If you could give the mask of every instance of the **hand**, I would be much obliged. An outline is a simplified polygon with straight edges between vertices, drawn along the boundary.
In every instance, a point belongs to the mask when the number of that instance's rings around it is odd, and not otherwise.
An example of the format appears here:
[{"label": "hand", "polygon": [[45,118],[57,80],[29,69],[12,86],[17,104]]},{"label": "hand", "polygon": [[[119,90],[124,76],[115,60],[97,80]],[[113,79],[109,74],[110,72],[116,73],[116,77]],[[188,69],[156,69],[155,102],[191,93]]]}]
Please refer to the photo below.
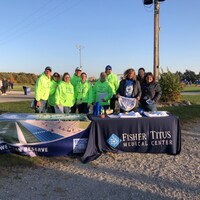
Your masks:
[{"label": "hand", "polygon": [[40,107],[41,106],[41,102],[39,101],[36,102],[36,107]]},{"label": "hand", "polygon": [[136,99],[139,101],[141,98],[138,96]]}]

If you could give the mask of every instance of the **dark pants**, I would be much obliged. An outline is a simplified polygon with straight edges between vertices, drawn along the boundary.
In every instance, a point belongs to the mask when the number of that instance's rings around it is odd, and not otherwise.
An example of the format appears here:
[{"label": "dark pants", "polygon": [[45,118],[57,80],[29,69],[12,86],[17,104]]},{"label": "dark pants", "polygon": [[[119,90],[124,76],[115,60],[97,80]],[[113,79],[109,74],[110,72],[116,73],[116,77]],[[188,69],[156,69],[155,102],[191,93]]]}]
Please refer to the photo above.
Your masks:
[{"label": "dark pants", "polygon": [[113,109],[113,112],[115,110],[115,106],[116,98],[116,94],[115,96],[114,94],[110,100],[110,109]]},{"label": "dark pants", "polygon": [[55,113],[55,107],[50,105],[49,110],[50,113]]},{"label": "dark pants", "polygon": [[84,103],[77,105],[79,114],[80,113],[83,113],[88,114],[89,110],[88,108],[88,104],[87,103]]},{"label": "dark pants", "polygon": [[8,88],[4,86],[2,86],[2,93],[6,93]]},{"label": "dark pants", "polygon": [[71,107],[71,113],[76,113],[77,107],[77,105],[75,103],[74,106]]}]

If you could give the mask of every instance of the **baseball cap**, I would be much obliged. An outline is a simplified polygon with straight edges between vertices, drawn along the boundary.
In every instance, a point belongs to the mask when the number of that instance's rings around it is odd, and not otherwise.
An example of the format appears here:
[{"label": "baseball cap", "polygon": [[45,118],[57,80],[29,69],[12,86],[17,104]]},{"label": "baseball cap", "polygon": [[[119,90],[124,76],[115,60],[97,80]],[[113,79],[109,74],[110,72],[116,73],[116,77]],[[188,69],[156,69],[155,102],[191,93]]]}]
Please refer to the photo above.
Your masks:
[{"label": "baseball cap", "polygon": [[47,66],[45,69],[45,71],[48,70],[51,72],[52,70],[50,66]]},{"label": "baseball cap", "polygon": [[109,65],[107,65],[105,69],[105,70],[109,70],[108,69],[112,70],[112,67]]},{"label": "baseball cap", "polygon": [[82,71],[82,68],[81,67],[77,67],[76,70],[77,71]]}]

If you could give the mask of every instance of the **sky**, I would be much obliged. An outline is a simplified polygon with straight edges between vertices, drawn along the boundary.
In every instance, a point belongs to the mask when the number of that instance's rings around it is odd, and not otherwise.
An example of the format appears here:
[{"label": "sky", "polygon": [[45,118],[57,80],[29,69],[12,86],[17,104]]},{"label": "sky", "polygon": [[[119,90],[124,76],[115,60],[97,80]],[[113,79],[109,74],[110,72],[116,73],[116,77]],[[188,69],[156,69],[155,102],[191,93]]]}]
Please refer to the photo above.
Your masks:
[{"label": "sky", "polygon": [[[143,0],[0,0],[0,72],[20,72],[41,74],[46,66],[51,66],[54,72],[58,72],[61,74],[68,72],[73,75],[75,68],[81,64],[84,72],[91,76],[99,77],[100,73],[105,70],[105,65],[111,65],[113,73],[121,74],[127,69],[131,67],[137,71],[142,66],[145,70],[153,72],[154,9],[154,5],[144,6]],[[200,0],[166,0],[160,4],[160,69],[167,71],[168,68],[171,72],[190,70],[198,74],[200,71]],[[77,47],[81,47],[81,51]]]}]

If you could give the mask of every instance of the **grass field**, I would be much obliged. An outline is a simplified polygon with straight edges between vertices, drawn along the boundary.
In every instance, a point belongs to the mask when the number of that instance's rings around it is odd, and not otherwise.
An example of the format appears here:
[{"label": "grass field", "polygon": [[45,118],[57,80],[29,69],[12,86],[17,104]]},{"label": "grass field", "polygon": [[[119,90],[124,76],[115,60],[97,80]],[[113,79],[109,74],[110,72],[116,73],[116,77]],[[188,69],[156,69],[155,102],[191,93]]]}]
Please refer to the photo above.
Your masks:
[{"label": "grass field", "polygon": [[31,103],[30,101],[25,101],[23,102],[14,102],[4,103],[0,103],[0,114],[5,113],[11,112],[14,113],[34,113],[34,109],[30,107]]},{"label": "grass field", "polygon": [[182,91],[185,92],[200,92],[200,86],[190,85],[192,86],[185,86]]},{"label": "grass field", "polygon": [[[182,92],[200,92],[200,86],[190,85],[186,86],[182,89]],[[36,86],[28,84],[23,84],[15,83],[14,86],[13,90],[16,91],[23,91],[23,86],[30,87],[32,92],[33,90],[34,92],[34,87]]]}]

